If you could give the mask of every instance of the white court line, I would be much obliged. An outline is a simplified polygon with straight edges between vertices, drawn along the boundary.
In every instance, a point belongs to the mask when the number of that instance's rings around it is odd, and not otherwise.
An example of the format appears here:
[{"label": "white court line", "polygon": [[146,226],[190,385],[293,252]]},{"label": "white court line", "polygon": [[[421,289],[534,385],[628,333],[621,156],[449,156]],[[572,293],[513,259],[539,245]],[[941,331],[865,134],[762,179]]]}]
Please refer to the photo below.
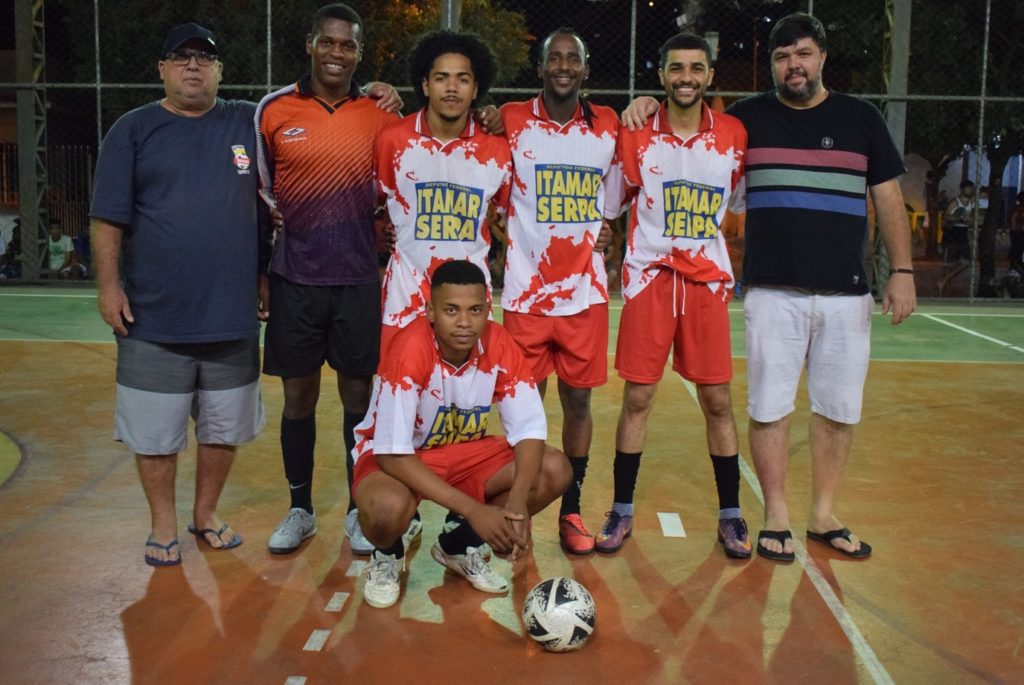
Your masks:
[{"label": "white court line", "polygon": [[325,611],[330,612],[340,612],[350,595],[350,593],[344,592],[335,592],[332,597],[325,607]]},{"label": "white court line", "polygon": [[1024,353],[1024,348],[1019,347],[1007,342],[980,333],[971,329],[946,321],[931,314],[922,314],[923,317],[968,334],[1013,350],[1019,352]]},{"label": "white court line", "polygon": [[304,645],[303,651],[321,651],[325,644],[330,634],[330,630],[322,629],[314,629]]},{"label": "white court line", "polygon": [[686,538],[686,533],[680,515],[674,512],[659,512],[657,513],[664,537]]},{"label": "white court line", "polygon": [[66,298],[89,299],[96,299],[96,294],[70,294],[48,293],[8,293],[0,293],[0,297],[25,297],[48,298]]},{"label": "white court line", "polygon": [[361,574],[368,564],[368,561],[362,560],[353,560],[346,572],[346,576],[351,577],[355,577]]},{"label": "white court line", "polygon": [[[893,680],[861,632],[845,607],[836,595],[813,560],[807,554],[804,546],[795,536],[792,540],[797,562],[801,565],[853,647],[856,655],[863,664],[875,682],[884,685],[895,685]],[[744,479],[754,492],[763,508],[764,501],[763,494],[756,476],[744,458],[739,455],[739,466]],[[688,381],[681,379],[691,397],[696,400],[696,388]]]},{"label": "white court line", "polygon": [[284,685],[305,685],[308,679],[304,676],[289,676],[286,680]]}]

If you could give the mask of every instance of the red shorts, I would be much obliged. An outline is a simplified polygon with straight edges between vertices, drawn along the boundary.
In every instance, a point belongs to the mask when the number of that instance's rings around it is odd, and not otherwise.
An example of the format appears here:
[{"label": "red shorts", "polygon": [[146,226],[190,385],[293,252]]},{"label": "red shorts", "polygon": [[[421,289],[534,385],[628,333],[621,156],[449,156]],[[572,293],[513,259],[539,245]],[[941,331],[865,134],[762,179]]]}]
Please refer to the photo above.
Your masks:
[{"label": "red shorts", "polygon": [[729,318],[727,303],[721,296],[713,293],[707,285],[687,280],[673,271],[663,268],[652,282],[635,297],[624,304],[620,322],[615,367],[623,379],[636,383],[651,384],[661,380],[669,350],[673,348],[673,369],[682,377],[695,383],[710,385],[726,383],[732,379],[732,365]]},{"label": "red shorts", "polygon": [[[407,454],[407,458],[417,458],[434,473],[448,484],[480,502],[485,502],[485,489],[487,481],[506,465],[514,461],[514,451],[504,436],[488,436],[478,440],[416,450],[415,456]],[[380,469],[373,453],[366,453],[356,461],[353,477],[353,492],[355,492],[364,478]]]},{"label": "red shorts", "polygon": [[607,381],[607,357],[609,316],[607,303],[600,303],[572,316],[547,316],[505,311],[503,317],[503,325],[522,348],[537,380],[544,380],[554,371],[561,380],[576,388],[590,388],[602,385]]}]

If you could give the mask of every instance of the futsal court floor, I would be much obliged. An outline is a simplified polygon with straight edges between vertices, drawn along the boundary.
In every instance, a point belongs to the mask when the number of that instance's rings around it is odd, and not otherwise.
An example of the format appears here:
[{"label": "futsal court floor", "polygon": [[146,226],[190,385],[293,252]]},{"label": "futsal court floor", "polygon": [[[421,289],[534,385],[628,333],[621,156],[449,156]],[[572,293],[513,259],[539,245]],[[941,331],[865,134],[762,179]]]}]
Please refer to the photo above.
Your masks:
[{"label": "futsal court floor", "polygon": [[[728,560],[715,540],[717,505],[702,418],[691,387],[667,372],[651,417],[638,485],[634,535],[617,554],[570,558],[558,548],[555,505],[535,518],[532,556],[515,564],[495,563],[513,582],[508,596],[483,595],[433,562],[428,551],[444,516],[436,506],[424,503],[424,536],[410,551],[401,601],[389,610],[372,609],[361,600],[363,558],[352,556],[342,530],[345,507],[340,408],[332,376],[325,379],[320,405],[314,498],[320,531],[292,555],[269,555],[265,540],[289,506],[277,439],[282,396],[277,378],[262,379],[269,425],[255,442],[239,450],[219,511],[246,540],[234,551],[211,551],[189,535],[195,445],[179,459],[178,506],[182,566],[152,569],[141,560],[150,521],[131,453],[111,439],[116,346],[95,311],[94,293],[84,288],[0,288],[0,443],[0,464],[7,464],[0,488],[0,683],[64,683],[531,683],[1021,683],[1024,675],[1024,307],[926,304],[901,328],[876,315],[863,423],[857,428],[838,515],[875,549],[871,560],[853,562],[818,545],[806,549],[803,534],[809,491],[806,395],[801,393],[793,423],[788,497],[797,545],[796,564]],[[541,578],[570,575],[589,588],[597,604],[597,630],[582,651],[546,654],[524,637],[518,614],[527,591]],[[583,518],[595,532],[611,501],[611,463],[622,384],[612,370],[607,385],[593,392],[594,440],[583,498]],[[745,367],[741,302],[732,304],[735,408],[743,460],[741,502],[753,534],[760,528],[762,502],[747,452]],[[562,422],[553,393],[546,400],[551,440],[557,444]],[[613,304],[613,347],[620,304]]]}]

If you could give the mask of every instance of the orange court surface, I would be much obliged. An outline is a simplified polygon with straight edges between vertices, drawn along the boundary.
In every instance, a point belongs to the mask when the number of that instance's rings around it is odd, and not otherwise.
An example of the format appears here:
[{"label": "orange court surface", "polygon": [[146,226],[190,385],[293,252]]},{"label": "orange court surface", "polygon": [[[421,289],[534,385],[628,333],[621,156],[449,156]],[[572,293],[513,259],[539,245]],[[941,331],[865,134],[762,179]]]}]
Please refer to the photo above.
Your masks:
[{"label": "orange court surface", "polygon": [[[493,562],[513,583],[508,596],[484,595],[442,569],[428,554],[444,517],[440,508],[425,502],[423,537],[409,551],[401,601],[389,610],[372,609],[361,598],[363,557],[353,557],[344,538],[345,485],[340,406],[333,381],[324,382],[320,405],[314,495],[320,531],[292,555],[269,555],[265,541],[289,505],[277,438],[283,396],[278,379],[263,377],[268,426],[255,442],[240,449],[218,512],[246,539],[231,551],[212,551],[186,532],[193,497],[194,444],[179,458],[177,495],[182,565],[153,569],[142,560],[150,519],[131,453],[111,439],[116,348],[97,314],[91,289],[0,287],[0,675],[4,683],[274,683],[531,683],[1016,683],[1024,678],[1024,308],[927,303],[901,328],[876,315],[864,418],[857,431],[837,514],[875,550],[867,561],[853,561],[803,538],[810,494],[806,394],[802,391],[793,420],[788,494],[797,546],[796,564],[727,560],[715,538],[717,507],[702,418],[691,386],[666,372],[652,413],[637,491],[634,535],[615,555],[570,558],[558,548],[557,503],[534,519],[533,554],[515,564]],[[527,590],[544,577],[573,576],[592,592],[597,606],[597,629],[582,651],[546,654],[524,635],[519,615]],[[584,520],[595,533],[612,501],[611,465],[622,384],[612,369],[607,385],[593,392],[594,440],[582,501]],[[743,461],[741,502],[753,536],[761,526],[761,496],[746,447],[746,388],[741,301],[731,305],[735,367],[733,398]],[[558,445],[562,417],[553,391],[547,397],[550,442]],[[620,303],[612,303],[613,346]]]}]

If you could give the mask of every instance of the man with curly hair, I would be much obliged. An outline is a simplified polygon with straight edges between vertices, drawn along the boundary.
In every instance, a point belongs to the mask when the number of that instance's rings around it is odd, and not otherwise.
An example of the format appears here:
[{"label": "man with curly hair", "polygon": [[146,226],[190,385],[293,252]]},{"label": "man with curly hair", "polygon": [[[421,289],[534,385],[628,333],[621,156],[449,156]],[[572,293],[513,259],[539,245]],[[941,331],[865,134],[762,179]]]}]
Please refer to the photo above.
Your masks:
[{"label": "man with curly hair", "polygon": [[[505,138],[485,133],[470,115],[473,105],[488,92],[497,71],[495,59],[487,45],[477,35],[440,30],[422,35],[408,57],[413,88],[424,108],[382,131],[376,144],[375,165],[378,191],[394,227],[396,243],[385,274],[381,344],[381,360],[404,354],[398,347],[406,338],[397,334],[424,315],[430,296],[430,278],[440,265],[452,260],[469,260],[488,276],[487,257],[491,241],[488,223],[489,210],[504,212],[509,198],[511,178],[511,154]],[[450,513],[443,533],[432,550],[435,559],[486,592],[506,592],[508,582],[487,566],[485,541],[460,517]],[[396,563],[401,564],[405,552],[402,539],[374,551],[367,582],[368,597],[376,596],[373,588],[380,583],[393,588],[388,580]],[[491,288],[488,280],[486,291],[489,305]]]}]

